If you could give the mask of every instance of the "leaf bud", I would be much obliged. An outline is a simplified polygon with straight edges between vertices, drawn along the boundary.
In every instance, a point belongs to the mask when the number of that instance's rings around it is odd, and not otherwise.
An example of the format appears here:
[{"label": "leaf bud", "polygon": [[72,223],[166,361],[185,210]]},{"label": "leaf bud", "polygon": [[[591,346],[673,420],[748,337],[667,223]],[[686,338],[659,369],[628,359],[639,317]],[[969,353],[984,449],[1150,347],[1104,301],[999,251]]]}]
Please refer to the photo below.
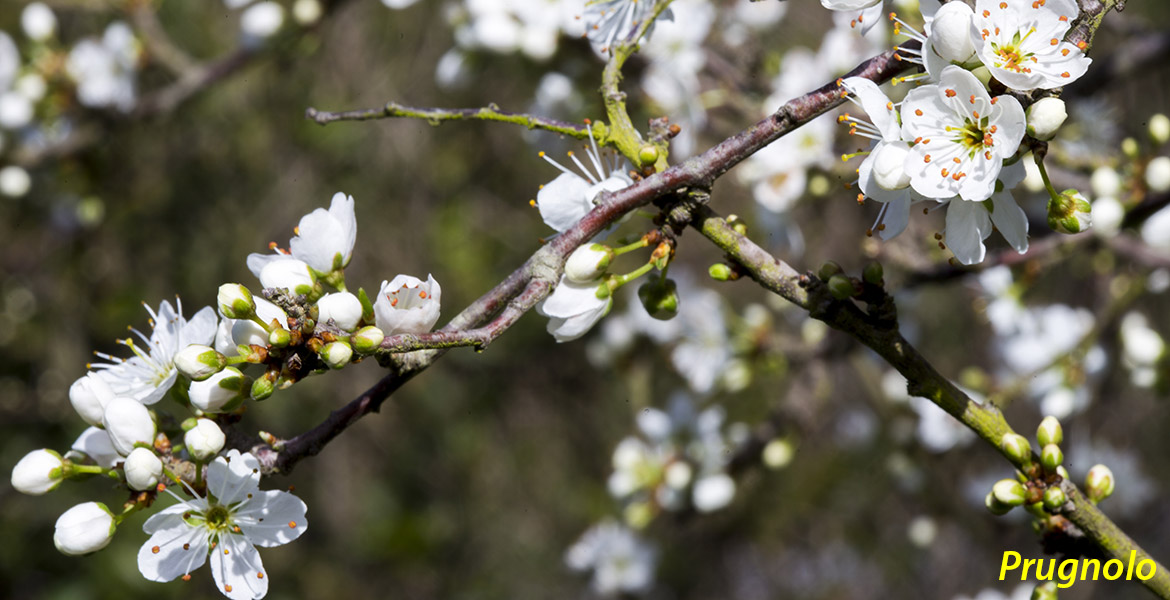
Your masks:
[{"label": "leaf bud", "polygon": [[713,280],[720,281],[728,281],[733,279],[734,273],[733,269],[725,263],[715,263],[710,266],[708,270],[709,275]]},{"label": "leaf bud", "polygon": [[865,266],[863,270],[863,278],[865,282],[874,285],[879,286],[883,285],[884,270],[880,262],[872,261]]},{"label": "leaf bud", "polygon": [[829,290],[832,296],[838,300],[844,300],[856,295],[857,291],[853,281],[847,276],[843,274],[837,274],[829,278],[828,283]]},{"label": "leaf bud", "polygon": [[647,166],[655,164],[659,157],[659,151],[657,147],[652,145],[645,145],[639,151],[638,158],[642,166]]},{"label": "leaf bud", "polygon": [[638,288],[638,296],[649,315],[655,319],[668,320],[674,317],[678,313],[679,300],[676,283],[672,280],[652,274],[647,281]]},{"label": "leaf bud", "polygon": [[834,275],[843,273],[843,269],[836,261],[826,261],[820,268],[818,272],[819,278],[826,282]]},{"label": "leaf bud", "polygon": [[1062,427],[1059,421],[1056,417],[1049,415],[1042,420],[1037,430],[1037,439],[1042,447],[1051,444],[1060,445],[1063,440],[1063,434]]},{"label": "leaf bud", "polygon": [[250,395],[253,400],[260,401],[265,400],[271,396],[275,390],[275,375],[271,376],[267,372],[265,376],[255,379],[251,385]]},{"label": "leaf bud", "polygon": [[225,317],[233,319],[247,319],[254,314],[256,307],[254,299],[249,289],[241,284],[235,283],[227,283],[220,286],[217,297],[220,311]]}]

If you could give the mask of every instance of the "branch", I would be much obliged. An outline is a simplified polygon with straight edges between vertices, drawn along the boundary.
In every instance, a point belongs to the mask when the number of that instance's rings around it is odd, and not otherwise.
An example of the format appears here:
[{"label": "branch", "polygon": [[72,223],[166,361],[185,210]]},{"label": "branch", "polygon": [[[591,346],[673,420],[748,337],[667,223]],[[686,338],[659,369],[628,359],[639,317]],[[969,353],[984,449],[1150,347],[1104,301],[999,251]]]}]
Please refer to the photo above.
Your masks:
[{"label": "branch", "polygon": [[[998,408],[991,404],[981,405],[970,398],[936,370],[898,331],[894,322],[875,313],[873,303],[867,314],[851,301],[834,301],[816,276],[800,275],[790,266],[771,255],[735,230],[708,207],[694,207],[692,226],[736,260],[746,272],[763,287],[808,310],[812,316],[850,335],[876,352],[907,379],[909,394],[927,398],[949,413],[994,447],[1019,469],[1026,465],[1010,456],[1001,448],[1000,442],[1004,434],[1014,433]],[[1061,514],[1075,524],[1111,558],[1128,561],[1133,551],[1137,561],[1154,559],[1084,497],[1067,479],[1061,486],[1074,506]],[[1155,577],[1142,583],[1162,598],[1170,598],[1170,571],[1156,561]]]},{"label": "branch", "polygon": [[[545,130],[581,139],[588,137],[587,128],[582,125],[521,113],[515,113],[501,110],[494,102],[483,108],[419,108],[402,105],[395,102],[389,102],[381,108],[335,112],[321,111],[312,107],[306,109],[305,117],[323,126],[338,121],[363,121],[387,118],[408,118],[424,120],[434,127],[449,121],[461,121],[476,120],[509,123],[523,126],[529,129]],[[594,137],[599,137],[595,130]]]},{"label": "branch", "polygon": [[[406,381],[432,364],[452,346],[484,346],[504,332],[523,314],[551,292],[570,253],[628,212],[683,188],[707,187],[716,178],[770,143],[845,101],[835,81],[785,104],[772,115],[696,157],[639,181],[622,190],[600,194],[598,206],[574,225],[542,247],[506,279],[468,307],[438,332],[414,336],[393,336],[382,344],[396,350],[415,348],[419,350],[383,357],[391,373],[349,404],[335,411],[319,425],[293,438],[271,444],[256,444],[250,450],[258,457],[265,472],[288,472],[303,458],[316,454],[330,441],[366,414],[377,411],[383,402]],[[864,62],[849,74],[883,82],[908,68],[908,64],[893,58],[899,47]]]}]

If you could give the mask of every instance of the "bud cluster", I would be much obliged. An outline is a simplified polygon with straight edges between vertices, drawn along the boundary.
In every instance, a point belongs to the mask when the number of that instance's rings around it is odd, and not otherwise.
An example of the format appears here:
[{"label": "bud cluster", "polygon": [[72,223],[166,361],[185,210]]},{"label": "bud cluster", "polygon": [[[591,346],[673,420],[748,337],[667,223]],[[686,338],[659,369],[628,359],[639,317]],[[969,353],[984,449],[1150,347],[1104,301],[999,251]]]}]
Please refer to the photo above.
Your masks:
[{"label": "bud cluster", "polygon": [[1064,510],[1068,498],[1061,486],[1068,477],[1068,472],[1063,466],[1063,452],[1059,446],[1063,441],[1062,426],[1056,417],[1049,415],[1042,420],[1037,429],[1036,438],[1041,448],[1039,462],[1035,462],[1031,444],[1024,436],[1014,433],[1006,433],[1001,439],[1001,450],[1020,468],[1015,479],[1003,479],[996,483],[985,499],[986,506],[991,513],[998,515],[1005,514],[1014,507],[1024,505],[1031,512],[1042,518]]}]

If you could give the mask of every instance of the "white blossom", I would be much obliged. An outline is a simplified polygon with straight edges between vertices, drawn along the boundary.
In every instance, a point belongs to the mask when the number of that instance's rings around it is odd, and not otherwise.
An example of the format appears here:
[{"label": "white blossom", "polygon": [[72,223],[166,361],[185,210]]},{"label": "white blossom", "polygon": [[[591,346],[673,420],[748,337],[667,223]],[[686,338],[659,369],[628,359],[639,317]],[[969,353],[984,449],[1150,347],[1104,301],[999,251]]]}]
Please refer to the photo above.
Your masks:
[{"label": "white blossom", "polygon": [[376,325],[387,336],[403,333],[425,333],[431,331],[440,316],[441,288],[437,281],[430,274],[426,282],[408,275],[399,275],[390,281],[383,281],[377,298],[373,304]]},{"label": "white blossom", "polygon": [[594,208],[596,197],[604,191],[617,191],[630,185],[632,181],[621,167],[620,159],[615,156],[610,160],[606,159],[608,154],[600,152],[593,137],[591,125],[588,129],[590,146],[586,148],[586,155],[594,170],[590,171],[571,151],[567,155],[583,175],[564,167],[541,151],[540,156],[563,173],[551,182],[542,186],[537,194],[536,205],[545,223],[560,233],[567,230]]},{"label": "white blossom", "polygon": [[240,16],[240,28],[246,37],[261,39],[270,37],[280,30],[284,20],[284,8],[275,1],[263,1],[249,6]]},{"label": "white blossom", "polygon": [[135,80],[141,49],[130,28],[124,23],[119,21],[108,25],[101,40],[87,39],[81,41],[72,49],[66,63],[66,70],[77,84],[77,95],[82,104],[95,108],[113,107],[128,112],[136,102]]},{"label": "white blossom", "polygon": [[316,270],[322,273],[328,273],[338,268],[344,268],[350,261],[356,238],[357,225],[353,197],[339,192],[333,196],[328,210],[319,208],[301,218],[296,229],[297,235],[290,240],[289,248],[293,257],[303,261]]},{"label": "white blossom", "polygon": [[1067,85],[1083,75],[1091,62],[1075,44],[1063,40],[1079,12],[1076,0],[1046,0],[1042,2],[987,0],[976,0],[972,31],[978,56],[994,77],[1008,87],[1019,90],[1051,89]]},{"label": "white blossom", "polygon": [[598,594],[607,595],[623,592],[641,592],[652,586],[657,559],[657,553],[631,530],[615,522],[607,520],[592,527],[566,552],[565,559],[568,566],[575,571],[593,571],[592,587]]},{"label": "white blossom", "polygon": [[167,490],[179,502],[153,515],[142,527],[151,536],[138,552],[138,567],[143,576],[150,581],[166,582],[188,574],[210,560],[213,578],[219,591],[232,600],[261,598],[266,595],[269,581],[256,548],[282,545],[299,537],[307,528],[305,504],[294,495],[281,491],[259,491],[259,462],[253,455],[232,450],[226,457],[219,457],[207,467],[207,498],[196,494],[193,499],[184,499]]},{"label": "white blossom", "polygon": [[113,468],[117,463],[122,461],[122,455],[115,449],[107,432],[99,427],[94,426],[86,429],[73,443],[68,457],[75,461],[82,457],[88,457],[97,465],[105,469]]},{"label": "white blossom", "polygon": [[34,2],[27,5],[21,13],[21,26],[27,36],[31,39],[38,41],[44,41],[51,37],[55,34],[57,26],[57,19],[51,8],[41,2]]},{"label": "white blossom", "polygon": [[537,313],[550,318],[547,331],[554,336],[558,343],[574,340],[585,334],[598,321],[607,314],[612,306],[612,295],[607,292],[604,298],[598,297],[598,289],[605,284],[600,279],[582,283],[575,282],[562,275],[556,289],[536,306]]}]

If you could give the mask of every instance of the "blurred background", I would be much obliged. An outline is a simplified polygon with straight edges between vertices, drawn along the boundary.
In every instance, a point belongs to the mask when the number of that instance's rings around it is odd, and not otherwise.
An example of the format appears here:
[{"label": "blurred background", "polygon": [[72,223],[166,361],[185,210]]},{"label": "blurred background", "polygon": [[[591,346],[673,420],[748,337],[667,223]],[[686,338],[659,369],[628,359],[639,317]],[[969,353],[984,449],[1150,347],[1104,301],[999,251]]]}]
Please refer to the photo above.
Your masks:
[{"label": "blurred background", "polygon": [[[115,339],[149,328],[144,307],[181,296],[186,315],[212,303],[221,282],[255,283],[244,257],[290,237],[298,219],[341,191],[355,196],[359,237],[346,280],[371,292],[399,273],[435,277],[443,286],[443,323],[517,267],[552,233],[528,202],[558,172],[536,156],[541,149],[557,156],[580,143],[504,124],[387,120],[319,126],[304,118],[305,109],[372,108],[391,100],[413,106],[499,107],[574,121],[604,118],[596,91],[604,64],[573,24],[582,9],[543,2],[352,1],[309,4],[280,2],[280,20],[239,2],[53,0],[53,34],[39,38],[22,1],[0,0],[0,25],[20,51],[20,73],[39,73],[46,89],[13,78],[12,88],[34,98],[32,119],[5,130],[0,166],[18,166],[28,181],[9,170],[0,203],[0,465],[7,469],[36,447],[65,450],[85,427],[69,405],[68,389],[97,351],[125,355]],[[484,352],[454,350],[313,458],[261,487],[294,489],[309,506],[310,529],[298,542],[262,552],[272,580],[270,597],[521,598],[598,597],[606,590],[566,563],[566,553],[594,523],[632,518],[631,503],[610,494],[614,448],[628,436],[654,441],[637,419],[649,408],[715,408],[725,456],[715,464],[735,477],[735,496],[719,510],[653,507],[639,534],[657,558],[652,583],[628,595],[652,598],[994,598],[1016,592],[1019,581],[996,581],[1004,550],[1044,556],[1026,514],[992,517],[981,505],[992,482],[1013,474],[993,450],[964,436],[934,407],[906,399],[904,384],[870,352],[745,281],[719,283],[705,275],[722,254],[694,232],[686,232],[672,268],[684,306],[672,326],[655,325],[628,294],[585,339],[558,345],[532,313]],[[1032,219],[1033,254],[1020,258],[993,234],[985,269],[956,269],[933,239],[943,215],[915,215],[910,230],[888,243],[864,236],[878,212],[844,188],[856,166],[837,157],[862,148],[835,122],[770,158],[736,168],[715,186],[712,206],[743,218],[752,237],[802,270],[832,259],[854,274],[869,260],[881,260],[906,333],[942,373],[981,395],[1004,393],[1009,423],[1029,435],[1044,414],[1062,414],[1067,468],[1079,482],[1090,465],[1105,462],[1117,475],[1117,493],[1101,507],[1154,556],[1170,561],[1170,465],[1164,351],[1142,364],[1125,340],[1125,331],[1170,332],[1164,292],[1170,255],[1141,223],[1167,200],[1142,179],[1144,165],[1168,149],[1146,133],[1151,116],[1170,107],[1170,7],[1134,1],[1101,28],[1090,74],[1065,92],[1072,117],[1051,151],[1055,184],[1090,191],[1092,173],[1106,165],[1121,179],[1111,198],[1134,216],[1106,235],[1057,236],[1044,225],[1044,193],[1016,195]],[[663,114],[685,127],[671,160],[696,153],[896,42],[883,24],[863,39],[814,1],[680,1],[624,75],[636,125]],[[205,568],[185,584],[144,581],[134,563],[146,514],[128,519],[109,547],[87,558],[64,557],[52,547],[53,522],[69,506],[89,499],[120,505],[126,493],[98,480],[68,483],[44,498],[20,495],[4,479],[0,492],[0,597],[61,599],[219,597]],[[289,437],[309,428],[379,379],[379,367],[370,360],[339,375],[316,376],[247,409],[241,428]],[[67,58],[81,40],[99,38],[115,20],[132,28],[129,100],[93,100]],[[1149,597],[1138,584],[1078,583],[1061,598]],[[639,235],[650,222],[635,216],[617,235]],[[912,5],[894,8],[920,22]]]}]

